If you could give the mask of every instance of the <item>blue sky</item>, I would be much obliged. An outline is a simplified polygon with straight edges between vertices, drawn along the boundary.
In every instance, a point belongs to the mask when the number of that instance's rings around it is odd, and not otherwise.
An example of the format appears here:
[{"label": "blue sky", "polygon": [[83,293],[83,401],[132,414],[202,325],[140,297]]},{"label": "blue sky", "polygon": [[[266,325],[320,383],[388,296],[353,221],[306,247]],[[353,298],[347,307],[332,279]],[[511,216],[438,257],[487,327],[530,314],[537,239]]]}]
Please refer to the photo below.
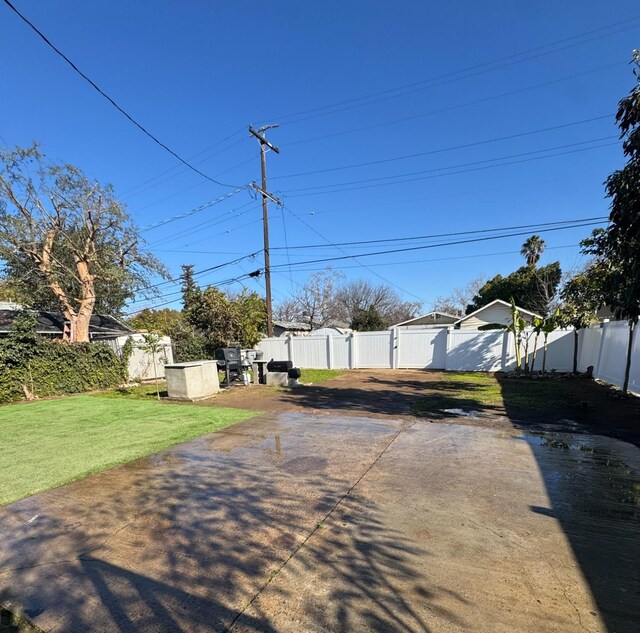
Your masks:
[{"label": "blue sky", "polygon": [[[256,2],[163,1],[42,2],[15,0],[15,5],[98,84],[156,136],[209,175],[233,186],[259,179],[258,143],[246,132],[247,124],[280,123],[280,128],[267,133],[282,153],[268,155],[269,189],[286,202],[286,210],[270,206],[274,301],[283,300],[321,264],[295,265],[304,261],[435,243],[434,239],[399,244],[290,249],[288,256],[285,247],[447,233],[599,216],[608,213],[601,182],[623,162],[613,118],[617,102],[632,87],[631,50],[640,47],[640,11],[634,1],[488,2]],[[113,184],[141,228],[180,214],[235,190],[213,184],[187,169],[141,133],[56,56],[4,5],[0,5],[0,51],[4,89],[0,107],[0,140],[11,145],[40,141],[49,156],[79,165],[91,176]],[[507,274],[523,263],[518,251],[526,235],[502,239],[333,262],[349,278],[387,279],[408,300],[422,299],[427,310],[434,299],[480,275]],[[189,217],[143,233],[151,248],[174,274],[184,262],[206,269],[262,248],[260,204],[243,191]],[[591,228],[542,233],[549,246],[542,262],[560,260],[565,270],[581,265],[578,242]],[[262,265],[248,259],[201,276],[203,284],[234,278]]]}]

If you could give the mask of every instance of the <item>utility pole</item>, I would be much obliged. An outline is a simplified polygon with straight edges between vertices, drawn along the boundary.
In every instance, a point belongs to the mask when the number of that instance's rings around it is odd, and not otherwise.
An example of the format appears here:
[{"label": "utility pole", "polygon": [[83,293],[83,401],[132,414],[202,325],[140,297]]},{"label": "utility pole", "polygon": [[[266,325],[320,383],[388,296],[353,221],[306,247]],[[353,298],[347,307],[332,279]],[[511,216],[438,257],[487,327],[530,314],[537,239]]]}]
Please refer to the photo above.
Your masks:
[{"label": "utility pole", "polygon": [[268,193],[267,186],[266,163],[266,149],[268,148],[279,154],[279,149],[265,138],[264,133],[266,130],[279,127],[278,125],[265,125],[256,130],[251,126],[248,127],[250,133],[257,138],[260,143],[261,167],[261,188],[254,182],[250,183],[262,196],[263,224],[264,256],[265,288],[266,298],[267,322],[267,337],[273,336],[273,318],[271,284],[271,277],[269,243],[268,210],[268,199],[281,206],[282,202],[274,196]]}]

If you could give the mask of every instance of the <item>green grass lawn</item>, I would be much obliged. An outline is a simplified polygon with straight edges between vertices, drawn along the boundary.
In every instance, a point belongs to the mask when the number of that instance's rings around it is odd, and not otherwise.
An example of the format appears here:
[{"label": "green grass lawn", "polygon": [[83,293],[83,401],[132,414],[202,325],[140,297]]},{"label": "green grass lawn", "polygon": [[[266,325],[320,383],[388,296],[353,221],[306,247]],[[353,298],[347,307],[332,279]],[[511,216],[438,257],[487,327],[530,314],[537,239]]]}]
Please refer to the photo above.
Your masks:
[{"label": "green grass lawn", "polygon": [[440,380],[425,383],[424,393],[413,406],[414,413],[420,415],[437,414],[446,409],[458,409],[483,411],[488,413],[509,414],[514,413],[532,415],[555,414],[570,411],[581,399],[593,396],[593,382],[583,380],[564,382],[551,379],[540,380],[506,378],[498,374],[482,373],[453,373],[448,373]]},{"label": "green grass lawn", "polygon": [[326,369],[302,369],[302,375],[299,382],[308,384],[309,383],[316,384],[342,375],[345,371]]},{"label": "green grass lawn", "polygon": [[256,415],[255,411],[236,409],[157,403],[150,397],[136,400],[119,395],[115,398],[91,396],[80,396],[0,407],[0,429],[2,440],[0,455],[0,505],[7,504],[37,492],[58,486],[219,429]]}]

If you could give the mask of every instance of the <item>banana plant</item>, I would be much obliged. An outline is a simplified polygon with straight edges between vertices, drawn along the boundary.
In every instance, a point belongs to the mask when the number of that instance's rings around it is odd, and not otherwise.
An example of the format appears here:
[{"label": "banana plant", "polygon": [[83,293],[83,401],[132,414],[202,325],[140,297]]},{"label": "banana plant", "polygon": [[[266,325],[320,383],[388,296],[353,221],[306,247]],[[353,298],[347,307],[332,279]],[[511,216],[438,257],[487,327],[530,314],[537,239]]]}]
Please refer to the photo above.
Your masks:
[{"label": "banana plant", "polygon": [[521,371],[522,359],[521,348],[522,334],[527,326],[526,322],[521,315],[512,297],[511,300],[511,315],[512,321],[510,325],[506,326],[506,329],[514,335],[515,350],[517,370]]},{"label": "banana plant", "polygon": [[541,327],[544,339],[542,374],[545,374],[548,343],[548,335],[558,326],[561,314],[560,309],[556,308],[554,312],[543,320]]},{"label": "banana plant", "polygon": [[536,316],[532,318],[531,324],[535,337],[530,370],[533,375],[534,370],[538,347],[538,341],[539,337],[542,332],[543,324],[544,326],[545,319],[541,317]]}]

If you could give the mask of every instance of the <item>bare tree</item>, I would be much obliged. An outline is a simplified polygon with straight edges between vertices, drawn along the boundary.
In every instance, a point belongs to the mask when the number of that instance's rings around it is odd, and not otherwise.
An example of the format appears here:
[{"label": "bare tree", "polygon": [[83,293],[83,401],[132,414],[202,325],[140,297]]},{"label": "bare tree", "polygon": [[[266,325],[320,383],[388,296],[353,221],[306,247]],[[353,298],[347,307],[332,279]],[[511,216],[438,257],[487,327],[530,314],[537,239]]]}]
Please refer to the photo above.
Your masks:
[{"label": "bare tree", "polygon": [[277,305],[274,310],[274,319],[281,321],[290,322],[299,321],[302,315],[298,303],[295,298],[287,299]]},{"label": "bare tree", "polygon": [[449,296],[443,297],[437,297],[433,305],[434,310],[457,316],[461,316],[465,314],[467,307],[472,301],[486,282],[486,277],[480,276],[470,281],[465,287],[455,288]]},{"label": "bare tree", "polygon": [[116,295],[120,305],[146,285],[149,272],[164,273],[164,267],[151,255],[140,249],[138,231],[131,223],[123,207],[115,198],[111,187],[92,182],[78,169],[72,166],[47,162],[37,145],[0,152],[0,258],[5,261],[9,279],[25,285],[35,294],[44,290],[59,307],[70,324],[69,339],[77,341],[89,341],[89,323],[97,302],[101,299],[99,291]]},{"label": "bare tree", "polygon": [[393,288],[384,284],[374,284],[367,280],[354,280],[343,285],[337,290],[335,311],[340,320],[351,323],[356,315],[363,311],[373,308],[387,325],[403,321],[414,317],[423,304],[416,302],[405,302]]},{"label": "bare tree", "polygon": [[279,319],[287,316],[286,320],[304,321],[309,323],[312,328],[322,327],[328,323],[338,318],[336,308],[336,295],[339,283],[344,275],[329,268],[324,271],[317,272],[311,275],[307,281],[291,299],[287,300],[276,307],[275,312]]}]

